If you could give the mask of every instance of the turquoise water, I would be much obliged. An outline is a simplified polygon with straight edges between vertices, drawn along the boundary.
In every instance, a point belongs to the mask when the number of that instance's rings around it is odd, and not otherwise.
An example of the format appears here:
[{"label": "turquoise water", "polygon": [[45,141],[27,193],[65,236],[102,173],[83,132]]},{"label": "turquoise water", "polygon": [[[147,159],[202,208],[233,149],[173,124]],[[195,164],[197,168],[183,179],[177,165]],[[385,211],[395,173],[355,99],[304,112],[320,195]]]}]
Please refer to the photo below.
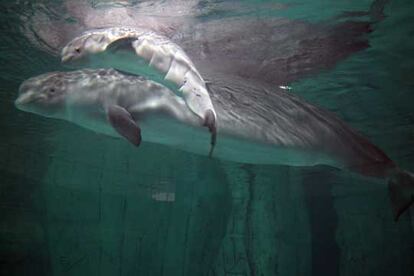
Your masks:
[{"label": "turquoise water", "polygon": [[[308,167],[266,166],[233,163],[201,157],[164,146],[144,143],[136,150],[124,141],[103,136],[68,123],[18,111],[13,105],[20,83],[25,79],[49,71],[64,70],[53,50],[59,46],[58,33],[51,26],[79,29],[87,15],[75,13],[65,1],[39,1],[35,2],[5,1],[0,4],[1,12],[0,71],[0,171],[0,275],[340,275],[414,275],[414,222],[413,211],[405,213],[397,223],[393,221],[385,182],[362,177],[325,166]],[[290,91],[317,105],[334,112],[346,122],[361,132],[402,167],[414,172],[414,97],[412,93],[414,85],[413,3],[409,1],[377,1],[375,5],[384,6],[384,13],[369,13],[372,1],[245,1],[175,1],[135,1],[129,5],[89,1],[81,10],[127,7],[160,20],[170,17],[178,24],[174,39],[180,39],[180,27],[188,26],[180,20],[195,19],[199,26],[217,23],[226,28],[227,20],[252,18],[265,22],[283,19],[287,37],[279,44],[262,44],[252,55],[260,50],[277,51],[285,67],[277,71],[282,83],[291,87]],[[361,35],[362,46],[324,47],[343,43],[348,34],[334,36],[312,51],[297,54],[295,59],[283,58],[296,55],[290,51],[302,42],[308,48],[303,36],[314,30],[324,33],[353,29],[352,24],[338,29],[329,29],[339,24],[354,21],[371,23],[371,31]],[[288,26],[316,24],[304,32]],[[183,33],[183,45],[197,42]],[[46,44],[40,43],[45,37],[49,39]],[[324,37],[319,34],[305,38]],[[174,10],[165,15],[166,8]]]}]

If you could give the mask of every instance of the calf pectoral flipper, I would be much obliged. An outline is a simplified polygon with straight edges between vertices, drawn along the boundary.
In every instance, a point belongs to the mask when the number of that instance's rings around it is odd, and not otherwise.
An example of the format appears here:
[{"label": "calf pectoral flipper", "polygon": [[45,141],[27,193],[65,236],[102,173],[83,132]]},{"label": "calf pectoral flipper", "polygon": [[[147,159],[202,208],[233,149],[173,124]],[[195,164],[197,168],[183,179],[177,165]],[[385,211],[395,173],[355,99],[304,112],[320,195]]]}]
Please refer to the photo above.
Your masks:
[{"label": "calf pectoral flipper", "polygon": [[136,146],[139,146],[141,142],[141,130],[128,111],[120,106],[114,105],[107,108],[107,114],[108,120],[111,125],[119,134],[125,138],[131,143]]}]

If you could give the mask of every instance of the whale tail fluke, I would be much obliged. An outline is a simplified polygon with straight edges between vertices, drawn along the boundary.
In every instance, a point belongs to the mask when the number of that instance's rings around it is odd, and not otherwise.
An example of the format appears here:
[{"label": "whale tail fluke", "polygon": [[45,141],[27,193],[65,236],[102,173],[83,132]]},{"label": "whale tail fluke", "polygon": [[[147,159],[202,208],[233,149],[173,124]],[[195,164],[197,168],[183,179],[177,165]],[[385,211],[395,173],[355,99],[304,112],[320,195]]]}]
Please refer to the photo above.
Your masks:
[{"label": "whale tail fluke", "polygon": [[407,171],[401,170],[397,170],[394,174],[390,179],[388,183],[389,185],[389,193],[393,211],[395,221],[397,221],[402,214],[414,203],[414,174]]}]

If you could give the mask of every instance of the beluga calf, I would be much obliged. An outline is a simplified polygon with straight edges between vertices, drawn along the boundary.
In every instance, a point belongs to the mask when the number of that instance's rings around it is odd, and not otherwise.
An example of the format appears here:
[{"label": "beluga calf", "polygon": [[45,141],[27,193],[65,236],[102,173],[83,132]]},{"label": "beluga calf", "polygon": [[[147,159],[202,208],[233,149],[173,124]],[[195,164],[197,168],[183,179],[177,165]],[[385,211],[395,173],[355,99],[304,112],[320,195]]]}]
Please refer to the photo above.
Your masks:
[{"label": "beluga calf", "polygon": [[[402,170],[381,150],[334,115],[308,103],[296,96],[281,90],[275,90],[270,93],[264,87],[247,83],[242,80],[216,79],[210,90],[212,100],[217,112],[218,140],[215,151],[215,156],[221,159],[245,163],[260,164],[281,164],[295,166],[309,166],[322,164],[348,170],[365,176],[388,179],[389,193],[396,220],[414,201],[414,177],[412,173]],[[26,80],[19,88],[19,95],[15,103],[18,109],[48,117],[66,120],[99,133],[117,137],[123,137],[136,146],[141,140],[165,145],[205,156],[207,144],[203,142],[209,135],[199,123],[199,118],[195,113],[188,109],[184,99],[166,87],[145,78],[123,74],[113,69],[87,70],[49,73]]]},{"label": "beluga calf", "polygon": [[211,134],[211,146],[209,155],[211,156],[216,142],[216,114],[205,82],[191,60],[186,54],[182,48],[165,37],[154,32],[143,29],[124,27],[112,27],[88,31],[70,41],[63,49],[61,55],[62,62],[70,64],[78,64],[85,67],[100,68],[113,68],[137,75],[145,76],[154,81],[162,84],[167,87],[177,95],[183,98],[189,109],[202,119],[201,124],[207,127]]}]

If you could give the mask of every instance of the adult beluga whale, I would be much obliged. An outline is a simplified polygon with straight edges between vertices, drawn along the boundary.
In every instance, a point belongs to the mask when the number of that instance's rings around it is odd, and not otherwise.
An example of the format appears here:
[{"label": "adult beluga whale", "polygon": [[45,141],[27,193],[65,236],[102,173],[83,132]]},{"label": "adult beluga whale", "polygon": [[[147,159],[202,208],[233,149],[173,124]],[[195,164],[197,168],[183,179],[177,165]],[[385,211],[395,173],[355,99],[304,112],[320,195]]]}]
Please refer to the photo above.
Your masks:
[{"label": "adult beluga whale", "polygon": [[[280,90],[269,91],[266,86],[245,84],[241,79],[220,81],[218,78],[211,88],[211,98],[216,109],[219,140],[214,153],[217,158],[245,163],[266,164],[282,164],[294,166],[308,166],[323,164],[351,171],[367,176],[388,179],[390,198],[396,220],[414,201],[414,175],[399,168],[386,154],[331,113],[305,102],[298,97]],[[208,135],[198,123],[199,118],[187,108],[184,100],[165,87],[142,77],[126,75],[112,69],[88,70],[49,73],[26,80],[19,88],[19,95],[15,103],[17,108],[44,116],[66,120],[97,132],[117,137],[123,137],[137,146],[142,140],[166,145],[197,154],[206,155],[206,145],[202,141]]]},{"label": "adult beluga whale", "polygon": [[184,99],[190,110],[202,119],[202,124],[208,128],[212,135],[210,156],[214,147],[216,138],[216,115],[204,80],[188,56],[179,46],[163,36],[149,30],[126,27],[114,27],[88,31],[69,42],[62,50],[62,61],[66,63],[81,63],[84,67],[103,68],[114,68],[138,75],[145,76],[162,84]]}]

